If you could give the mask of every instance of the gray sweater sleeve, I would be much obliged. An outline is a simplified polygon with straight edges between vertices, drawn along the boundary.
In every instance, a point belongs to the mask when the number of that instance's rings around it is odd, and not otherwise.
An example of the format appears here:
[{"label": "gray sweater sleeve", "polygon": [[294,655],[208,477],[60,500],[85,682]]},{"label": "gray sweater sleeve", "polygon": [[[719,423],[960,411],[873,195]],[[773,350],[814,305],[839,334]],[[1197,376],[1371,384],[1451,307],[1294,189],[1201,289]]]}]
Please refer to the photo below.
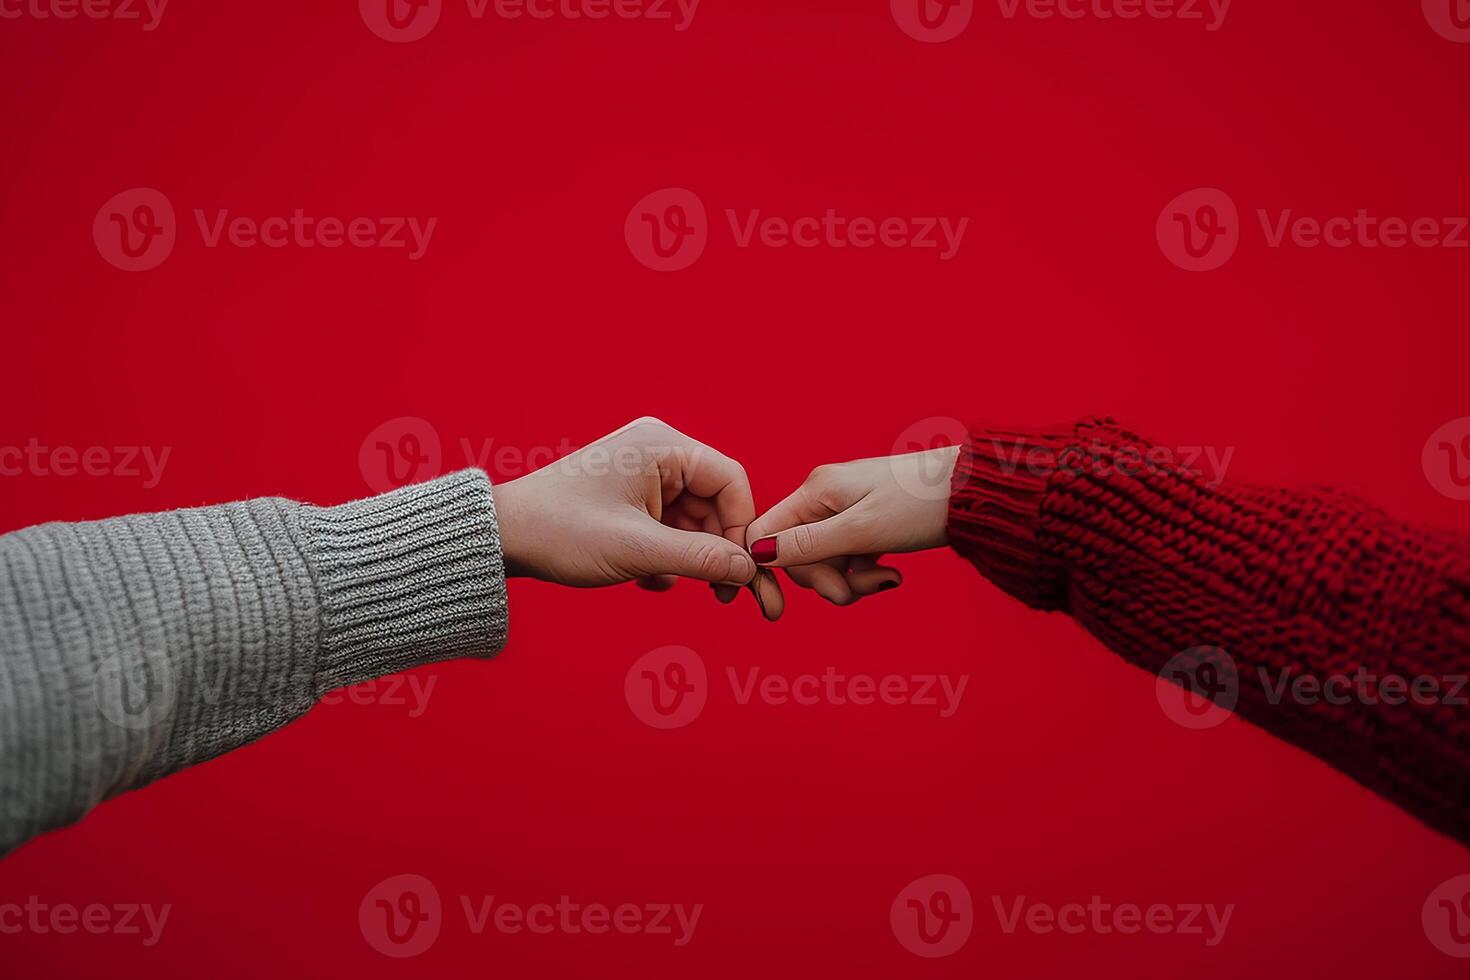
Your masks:
[{"label": "gray sweater sleeve", "polygon": [[260,738],[301,716],[324,692],[445,658],[492,655],[504,645],[507,628],[505,578],[490,483],[483,472],[469,470],[365,500],[324,509],[275,498],[87,523],[43,525],[0,536],[0,855],[41,832],[73,822],[110,797]]}]

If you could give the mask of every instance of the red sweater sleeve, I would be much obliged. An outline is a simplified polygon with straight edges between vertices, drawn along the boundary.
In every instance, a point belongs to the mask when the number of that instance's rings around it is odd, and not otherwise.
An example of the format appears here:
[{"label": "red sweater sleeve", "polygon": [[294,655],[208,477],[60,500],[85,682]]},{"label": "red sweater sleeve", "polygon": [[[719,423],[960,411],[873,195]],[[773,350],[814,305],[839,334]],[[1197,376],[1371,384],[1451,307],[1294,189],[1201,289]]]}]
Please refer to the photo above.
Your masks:
[{"label": "red sweater sleeve", "polygon": [[1208,481],[1108,419],[1031,432],[976,429],[964,446],[955,469],[948,528],[952,545],[997,585],[1036,608],[1066,611],[1123,658],[1156,673],[1177,654],[1208,645],[1230,655],[1237,714],[1321,758],[1444,833],[1470,844],[1470,652],[1470,536],[1403,523],[1346,494],[1328,491],[1269,489]]}]

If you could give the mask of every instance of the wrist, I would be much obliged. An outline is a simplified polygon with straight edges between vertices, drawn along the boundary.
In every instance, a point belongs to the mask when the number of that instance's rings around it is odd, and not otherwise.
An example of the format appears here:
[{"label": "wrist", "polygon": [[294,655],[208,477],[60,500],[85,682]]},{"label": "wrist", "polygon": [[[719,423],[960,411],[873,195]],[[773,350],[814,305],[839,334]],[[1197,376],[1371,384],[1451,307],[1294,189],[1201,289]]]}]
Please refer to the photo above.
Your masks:
[{"label": "wrist", "polygon": [[524,510],[516,484],[523,478],[492,485],[493,506],[498,523],[499,535],[506,577],[511,578],[531,576],[524,552],[525,531],[524,524]]},{"label": "wrist", "polygon": [[948,545],[948,529],[950,505],[954,482],[954,472],[962,447],[957,445],[929,450],[922,454],[926,459],[924,464],[925,468],[937,474],[936,487],[943,494],[925,502],[926,510],[922,523],[926,530],[924,548],[938,548]]}]

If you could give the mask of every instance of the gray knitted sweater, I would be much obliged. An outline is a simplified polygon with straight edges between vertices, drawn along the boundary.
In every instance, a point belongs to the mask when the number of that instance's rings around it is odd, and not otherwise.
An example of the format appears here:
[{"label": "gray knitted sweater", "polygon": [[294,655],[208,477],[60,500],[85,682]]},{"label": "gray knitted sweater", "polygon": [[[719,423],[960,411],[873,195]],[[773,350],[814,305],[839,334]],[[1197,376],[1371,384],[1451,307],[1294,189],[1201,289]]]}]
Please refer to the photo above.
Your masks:
[{"label": "gray knitted sweater", "polygon": [[262,737],[304,714],[322,694],[336,688],[424,664],[467,655],[492,655],[504,645],[507,628],[505,578],[490,483],[484,473],[471,470],[362,501],[322,509],[276,498],[79,524],[47,524],[0,536],[0,855],[39,833],[75,821],[103,800]]}]

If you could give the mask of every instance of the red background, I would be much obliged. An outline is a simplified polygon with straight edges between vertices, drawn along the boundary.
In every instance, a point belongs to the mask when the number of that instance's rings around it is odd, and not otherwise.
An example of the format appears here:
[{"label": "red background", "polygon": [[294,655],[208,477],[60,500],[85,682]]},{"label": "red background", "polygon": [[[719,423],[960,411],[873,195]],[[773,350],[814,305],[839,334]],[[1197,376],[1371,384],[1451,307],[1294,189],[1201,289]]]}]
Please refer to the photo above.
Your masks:
[{"label": "red background", "polygon": [[[988,2],[955,41],[921,45],[896,28],[886,1],[705,0],[684,33],[665,22],[471,19],[455,0],[427,39],[392,45],[368,32],[352,2],[172,5],[156,32],[112,21],[0,20],[0,264],[8,369],[0,397],[0,443],[173,447],[164,480],[22,476],[0,479],[3,529],[274,493],[327,504],[366,493],[357,450],[373,427],[404,414],[432,421],[457,466],[459,438],[524,448],[586,442],[640,414],[656,414],[746,463],[762,508],[792,489],[816,463],[890,452],[901,430],[929,416],[1037,424],[1106,411],[1167,442],[1236,447],[1232,479],[1345,484],[1407,516],[1470,527],[1470,512],[1434,491],[1419,462],[1429,432],[1463,414],[1465,250],[1266,247],[1254,210],[1413,217],[1469,214],[1470,51],[1431,32],[1417,3],[1236,1],[1220,31],[1178,20],[1007,20]],[[1419,908],[1432,887],[1470,869],[1467,853],[1312,759],[1237,721],[1204,733],[1176,727],[1157,707],[1152,676],[1125,665],[1065,619],[1021,609],[947,552],[902,559],[905,587],[844,611],[802,592],[775,626],[690,584],[666,595],[512,584],[512,642],[497,660],[444,665],[422,718],[387,704],[325,706],[265,741],[107,804],[79,825],[34,842],[0,865],[0,901],[172,903],[163,941],[147,950],[129,936],[0,935],[0,970],[9,976],[529,974],[991,976],[1461,975],[1422,933]],[[682,950],[655,936],[471,935],[456,911],[461,893],[513,901],[703,902],[696,939]],[[266,217],[302,208],[314,216],[411,215],[441,219],[422,262],[400,251],[204,248],[191,209]],[[969,673],[970,685],[954,718],[919,707],[736,705],[723,671],[820,672],[830,664],[850,673]],[[1182,936],[1004,935],[988,896],[1085,903],[1094,893],[1111,902],[1237,904],[1221,946]],[[963,247],[951,263],[928,251],[734,247],[723,209],[792,216],[970,216]],[[441,939],[416,961],[383,958],[359,934],[357,904],[385,876],[425,874],[452,908]],[[976,896],[976,933],[952,958],[920,961],[894,941],[888,904],[908,881],[937,871],[959,876]],[[1163,204],[1200,185],[1226,189],[1246,222],[1240,250],[1219,272],[1186,274],[1164,259],[1153,232]],[[622,238],[629,207],[667,185],[695,190],[714,221],[708,251],[689,270],[661,275],[636,263]],[[716,680],[703,716],[677,732],[646,728],[623,702],[627,666],[665,643],[695,648]],[[110,196],[138,185],[163,190],[180,214],[178,249],[157,271],[127,274],[98,257],[91,221]]]}]

